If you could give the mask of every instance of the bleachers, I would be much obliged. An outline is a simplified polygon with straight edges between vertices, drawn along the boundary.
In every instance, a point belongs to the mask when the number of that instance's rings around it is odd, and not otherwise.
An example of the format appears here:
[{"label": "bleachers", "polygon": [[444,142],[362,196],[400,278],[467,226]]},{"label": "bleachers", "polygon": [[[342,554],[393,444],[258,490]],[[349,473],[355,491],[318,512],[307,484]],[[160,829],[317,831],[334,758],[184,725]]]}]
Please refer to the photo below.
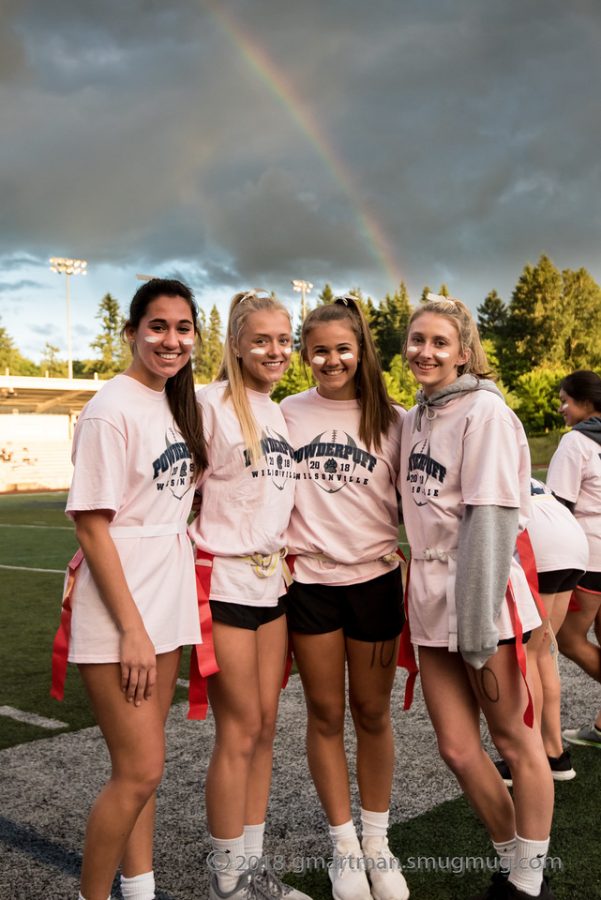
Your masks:
[{"label": "bleachers", "polygon": [[0,493],[20,491],[64,490],[69,488],[73,471],[70,459],[71,453],[71,440],[52,440],[50,441],[37,441],[3,444],[0,448]]}]

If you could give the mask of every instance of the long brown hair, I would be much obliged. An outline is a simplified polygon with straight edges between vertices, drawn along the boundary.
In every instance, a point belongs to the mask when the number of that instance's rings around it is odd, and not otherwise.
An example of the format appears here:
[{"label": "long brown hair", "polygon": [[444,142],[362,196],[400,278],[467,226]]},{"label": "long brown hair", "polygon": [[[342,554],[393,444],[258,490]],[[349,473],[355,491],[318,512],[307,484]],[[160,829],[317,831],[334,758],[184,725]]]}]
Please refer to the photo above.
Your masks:
[{"label": "long brown hair", "polygon": [[236,293],[232,299],[230,306],[222,359],[216,380],[227,381],[225,398],[230,398],[240,425],[244,441],[252,460],[256,461],[260,455],[260,433],[247,394],[243,376],[243,366],[237,352],[239,338],[251,313],[261,311],[283,312],[290,319],[290,315],[287,309],[272,293],[259,289],[253,289],[248,291]]},{"label": "long brown hair", "polygon": [[356,298],[345,295],[334,299],[332,303],[320,306],[311,311],[304,321],[301,334],[301,352],[304,362],[308,363],[307,340],[312,329],[321,323],[332,322],[346,322],[352,330],[357,340],[359,348],[359,358],[355,380],[356,395],[360,406],[360,418],[359,435],[368,448],[374,447],[377,451],[381,450],[382,436],[387,434],[390,427],[397,418],[393,402],[388,395],[376,349],[367,320]]},{"label": "long brown hair", "polygon": [[425,313],[431,313],[442,316],[452,322],[458,334],[461,353],[468,353],[467,362],[457,367],[458,376],[465,374],[472,374],[481,379],[494,379],[480,337],[476,323],[469,309],[458,299],[428,294],[428,299],[415,310],[410,318],[407,329],[407,336],[402,352],[406,356],[408,336],[411,327],[415,320]]},{"label": "long brown hair", "polygon": [[[203,430],[201,412],[196,400],[191,358],[185,366],[175,375],[167,379],[165,387],[166,396],[175,421],[187,445],[194,463],[197,475],[209,465]],[[122,337],[129,328],[137,329],[150,303],[162,296],[183,299],[189,307],[192,318],[196,340],[200,347],[200,338],[198,324],[198,311],[193,294],[189,287],[178,280],[154,278],[148,281],[139,288],[131,301],[128,318],[122,329]]]}]

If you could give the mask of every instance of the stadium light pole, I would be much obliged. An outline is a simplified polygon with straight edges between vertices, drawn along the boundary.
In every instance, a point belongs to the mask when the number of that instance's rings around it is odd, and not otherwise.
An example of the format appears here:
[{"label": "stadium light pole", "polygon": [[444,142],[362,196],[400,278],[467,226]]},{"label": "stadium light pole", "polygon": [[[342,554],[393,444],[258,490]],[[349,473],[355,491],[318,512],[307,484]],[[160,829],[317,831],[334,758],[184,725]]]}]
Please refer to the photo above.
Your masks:
[{"label": "stadium light pole", "polygon": [[67,322],[67,344],[68,366],[68,377],[71,381],[73,377],[72,345],[71,336],[71,316],[70,293],[70,277],[73,275],[87,275],[87,261],[78,259],[53,257],[49,259],[51,272],[66,275],[66,300]]},{"label": "stadium light pole", "polygon": [[314,285],[307,281],[299,279],[295,279],[291,281],[294,291],[301,293],[301,322],[304,321],[306,314],[306,294],[310,293]]}]

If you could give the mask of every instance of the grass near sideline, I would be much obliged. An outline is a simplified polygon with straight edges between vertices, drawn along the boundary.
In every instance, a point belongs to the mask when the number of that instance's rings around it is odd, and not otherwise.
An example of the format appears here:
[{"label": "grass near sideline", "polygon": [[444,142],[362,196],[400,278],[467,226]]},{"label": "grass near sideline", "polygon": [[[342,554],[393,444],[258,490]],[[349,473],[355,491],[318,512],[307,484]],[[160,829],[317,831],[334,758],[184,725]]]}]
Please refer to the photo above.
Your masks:
[{"label": "grass near sideline", "polygon": [[[73,530],[64,514],[66,494],[53,493],[0,496],[0,564],[60,570],[59,574],[17,571],[0,569],[0,672],[0,707],[5,705],[67,723],[62,732],[77,730],[95,724],[76,667],[69,666],[64,703],[59,703],[49,697],[52,641],[59,622],[63,580],[62,572],[77,547]],[[61,733],[1,717],[0,749]],[[185,699],[185,691],[178,687],[176,698]],[[187,663],[182,663],[182,677],[187,678]],[[25,528],[19,525],[34,525],[47,527]]]},{"label": "grass near sideline", "polygon": [[[446,803],[405,823],[391,827],[390,845],[403,864],[412,899],[419,900],[465,900],[485,888],[492,872],[485,866],[493,866],[495,856],[486,834],[463,797]],[[598,883],[598,846],[593,822],[597,822],[598,787],[601,782],[601,753],[595,749],[573,748],[573,759],[578,775],[574,781],[556,784],[556,802],[548,873],[556,900],[583,900],[587,898],[601,898],[601,888]],[[284,880],[309,894],[315,900],[332,900],[328,875],[323,870],[302,875],[293,873],[285,876]],[[329,853],[328,837],[324,833],[324,856]]]}]

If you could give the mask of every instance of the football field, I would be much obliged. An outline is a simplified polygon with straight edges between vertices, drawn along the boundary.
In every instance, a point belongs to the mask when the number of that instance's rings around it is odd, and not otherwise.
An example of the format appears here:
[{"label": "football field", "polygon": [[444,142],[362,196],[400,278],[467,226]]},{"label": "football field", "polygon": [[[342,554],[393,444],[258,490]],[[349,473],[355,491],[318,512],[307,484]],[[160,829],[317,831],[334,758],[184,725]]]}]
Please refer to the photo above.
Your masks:
[{"label": "football field", "polygon": [[[76,670],[69,670],[65,702],[58,704],[49,697],[51,643],[58,624],[64,567],[76,548],[72,526],[63,514],[65,494],[0,496],[0,781],[3,787],[0,820],[0,900],[76,898],[81,849],[87,811],[108,771],[107,752],[92,719]],[[455,781],[438,758],[436,743],[418,687],[412,711],[402,713],[403,674],[399,669],[394,697],[394,724],[397,746],[397,768],[393,793],[391,845],[404,863],[413,900],[453,900],[477,893],[487,881],[494,855],[484,832],[461,796]],[[202,790],[214,733],[211,717],[205,723],[186,721],[185,689],[179,686],[168,726],[168,757],[165,779],[160,789],[156,849],[157,897],[161,900],[199,900],[208,896],[204,858],[208,850]],[[331,898],[325,866],[329,851],[327,828],[307,771],[304,747],[304,703],[297,677],[282,694],[266,846],[281,871],[316,900]],[[556,785],[556,811],[551,849],[551,877],[556,900],[601,897],[601,866],[598,849],[601,752],[577,747],[573,752],[576,780]],[[591,720],[601,702],[600,687],[566,660],[562,660],[564,725],[573,727]],[[355,764],[350,721],[348,731],[349,760]],[[112,897],[120,896],[116,885]]]}]

